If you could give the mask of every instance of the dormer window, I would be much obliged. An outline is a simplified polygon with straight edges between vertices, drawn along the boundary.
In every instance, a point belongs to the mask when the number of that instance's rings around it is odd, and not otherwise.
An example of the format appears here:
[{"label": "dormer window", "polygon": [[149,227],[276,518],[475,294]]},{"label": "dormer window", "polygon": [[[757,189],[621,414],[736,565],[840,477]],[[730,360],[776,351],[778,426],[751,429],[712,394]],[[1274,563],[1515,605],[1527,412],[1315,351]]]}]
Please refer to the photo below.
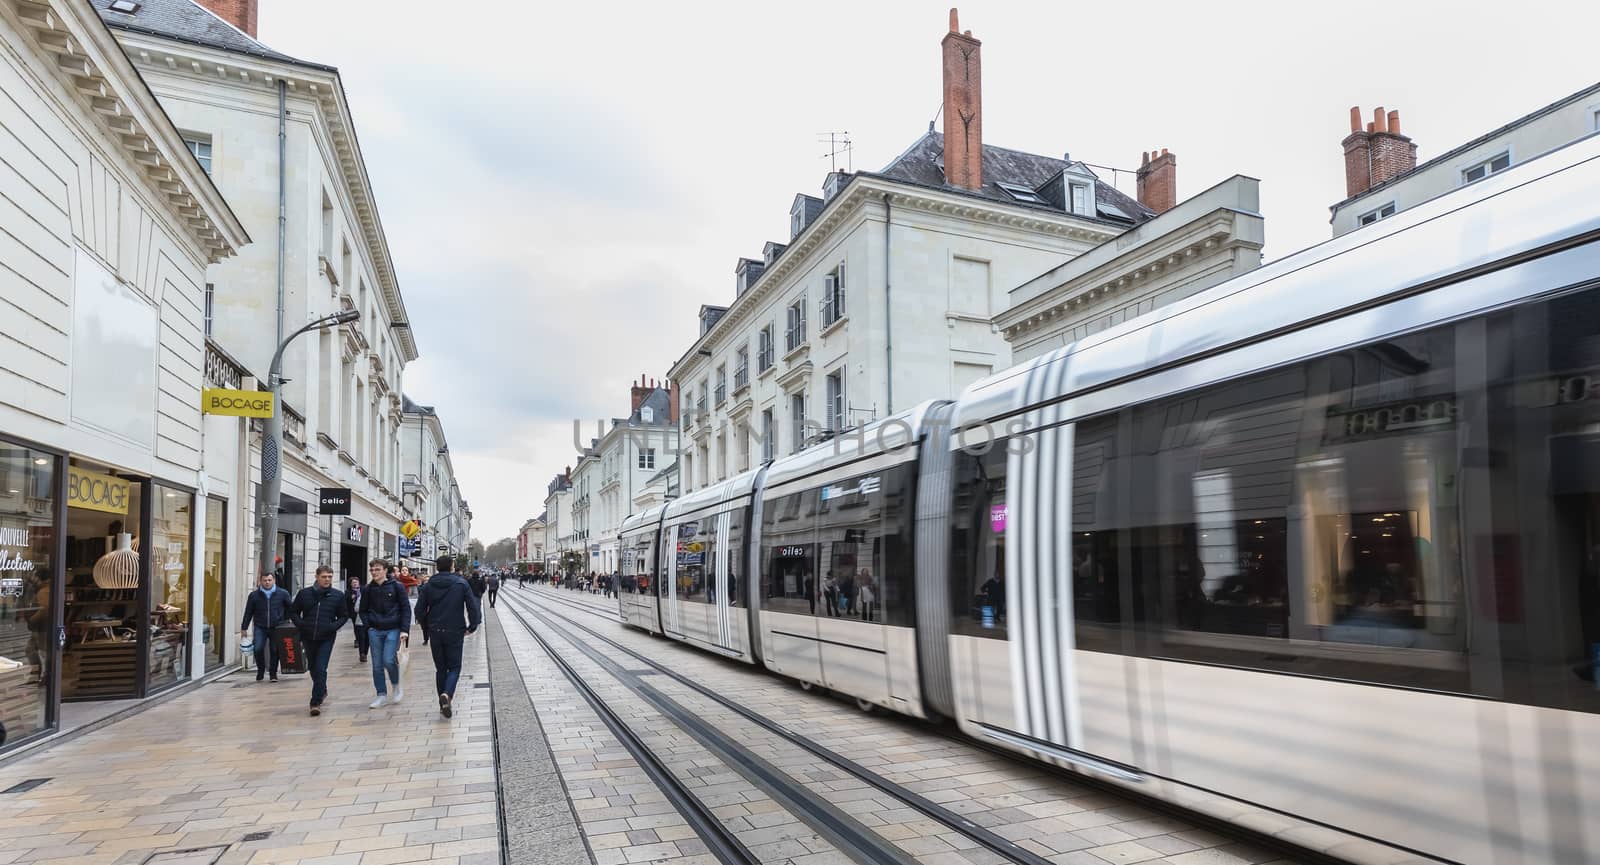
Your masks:
[{"label": "dormer window", "polygon": [[1069,183],[1069,198],[1070,212],[1080,215],[1093,215],[1090,204],[1090,188],[1088,184],[1080,183]]},{"label": "dormer window", "polygon": [[1039,205],[1048,205],[1047,201],[1030,187],[1001,182],[997,182],[997,186],[1015,200],[1021,202]]},{"label": "dormer window", "polygon": [[800,232],[805,228],[803,206],[798,206],[791,212],[791,238],[797,237]]}]

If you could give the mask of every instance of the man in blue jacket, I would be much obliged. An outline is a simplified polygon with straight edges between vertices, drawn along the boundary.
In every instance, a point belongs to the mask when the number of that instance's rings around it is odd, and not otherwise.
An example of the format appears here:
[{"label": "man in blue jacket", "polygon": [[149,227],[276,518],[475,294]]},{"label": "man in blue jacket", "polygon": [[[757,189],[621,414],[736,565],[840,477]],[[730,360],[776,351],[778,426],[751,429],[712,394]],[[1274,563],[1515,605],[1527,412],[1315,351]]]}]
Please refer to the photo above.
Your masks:
[{"label": "man in blue jacket", "polygon": [[302,589],[291,606],[291,614],[303,641],[312,684],[309,712],[311,716],[318,716],[327,693],[327,669],[336,640],[337,632],[347,621],[347,603],[344,593],[332,587],[333,578],[332,567],[320,564],[316,571],[314,585]]},{"label": "man in blue jacket", "polygon": [[466,580],[453,572],[454,562],[451,556],[440,556],[436,562],[436,573],[419,588],[415,615],[428,637],[436,670],[436,689],[439,695],[440,714],[447,718],[451,717],[453,698],[462,665],[464,637],[476,630],[481,623],[481,611],[477,596]]},{"label": "man in blue jacket", "polygon": [[251,592],[247,599],[240,634],[241,640],[250,635],[253,626],[253,650],[257,671],[256,681],[261,681],[269,672],[272,682],[278,682],[279,655],[276,643],[271,639],[271,628],[289,619],[290,596],[287,591],[276,587],[274,574],[260,575],[258,589]]},{"label": "man in blue jacket", "polygon": [[[399,704],[403,697],[397,660],[398,646],[407,641],[411,625],[412,612],[405,588],[396,581],[388,578],[386,563],[378,559],[370,565],[371,580],[361,594],[359,612],[367,626],[372,655],[372,674],[377,697],[368,707],[378,709],[389,703]],[[394,682],[392,698],[387,692],[388,681]]]}]

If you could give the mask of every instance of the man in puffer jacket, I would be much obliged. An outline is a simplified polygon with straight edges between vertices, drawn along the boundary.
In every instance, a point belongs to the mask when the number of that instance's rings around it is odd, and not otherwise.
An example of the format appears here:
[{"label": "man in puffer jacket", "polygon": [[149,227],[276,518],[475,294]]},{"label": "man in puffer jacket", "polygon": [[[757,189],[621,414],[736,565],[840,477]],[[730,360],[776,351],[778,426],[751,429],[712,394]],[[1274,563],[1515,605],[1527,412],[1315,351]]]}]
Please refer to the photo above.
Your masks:
[{"label": "man in puffer jacket", "polygon": [[[395,580],[389,579],[385,568],[373,567],[371,580],[362,594],[360,602],[360,613],[367,625],[372,656],[372,674],[377,697],[368,707],[377,709],[390,702],[399,704],[403,697],[397,660],[398,647],[408,640],[412,613],[406,589]],[[387,694],[386,671],[394,686],[392,698]]]},{"label": "man in puffer jacket", "polygon": [[291,606],[291,614],[303,642],[312,682],[312,690],[309,708],[310,716],[318,716],[327,693],[327,669],[336,640],[337,632],[347,621],[347,603],[344,593],[332,587],[333,575],[331,567],[319,564],[315,574],[315,584],[301,590]]},{"label": "man in puffer jacket", "polygon": [[453,572],[453,560],[448,556],[441,556],[436,562],[437,572],[419,589],[415,615],[430,641],[436,672],[436,689],[439,695],[440,714],[447,718],[451,717],[453,697],[462,666],[464,636],[477,630],[482,618],[477,596],[466,580]]}]

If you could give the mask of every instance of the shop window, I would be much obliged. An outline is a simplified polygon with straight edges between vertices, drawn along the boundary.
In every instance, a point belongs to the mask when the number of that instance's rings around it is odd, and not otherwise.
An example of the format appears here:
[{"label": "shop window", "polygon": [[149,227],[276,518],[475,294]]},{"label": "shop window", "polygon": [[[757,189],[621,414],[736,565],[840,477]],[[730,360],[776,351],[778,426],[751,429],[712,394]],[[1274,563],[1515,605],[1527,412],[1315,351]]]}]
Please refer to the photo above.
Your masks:
[{"label": "shop window", "polygon": [[148,685],[153,690],[187,679],[191,605],[192,540],[194,529],[192,493],[156,484],[154,488],[151,516],[151,547],[149,552],[153,578],[150,591]]},{"label": "shop window", "polygon": [[49,690],[44,686],[51,681],[55,658],[53,601],[59,588],[54,558],[56,535],[54,526],[57,458],[29,448],[0,443],[0,606],[5,614],[0,616],[0,747],[13,745],[47,728],[49,721]]},{"label": "shop window", "polygon": [[67,643],[62,659],[61,690],[63,700],[140,697],[140,650],[149,629],[142,590],[148,583],[147,549],[142,534],[146,482],[110,470],[73,461],[68,466],[66,545],[63,597]]},{"label": "shop window", "polygon": [[223,663],[226,638],[230,631],[224,624],[227,544],[226,539],[226,515],[228,504],[226,500],[212,497],[207,500],[204,543],[204,578],[203,591],[204,623],[203,640],[207,664],[219,664]]}]

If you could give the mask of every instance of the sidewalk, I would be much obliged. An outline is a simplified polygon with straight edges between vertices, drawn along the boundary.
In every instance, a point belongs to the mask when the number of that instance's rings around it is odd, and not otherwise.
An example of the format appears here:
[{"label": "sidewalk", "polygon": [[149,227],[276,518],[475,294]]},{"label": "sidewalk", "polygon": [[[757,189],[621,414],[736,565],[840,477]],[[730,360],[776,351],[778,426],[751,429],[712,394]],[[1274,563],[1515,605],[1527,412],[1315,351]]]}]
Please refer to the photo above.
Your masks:
[{"label": "sidewalk", "polygon": [[167,865],[260,865],[301,862],[317,865],[391,865],[426,862],[441,865],[498,865],[500,861],[490,703],[487,674],[484,631],[469,638],[452,720],[439,717],[429,652],[416,632],[404,703],[373,711],[370,665],[357,663],[351,630],[344,628],[329,671],[329,695],[320,717],[308,717],[309,675],[284,676],[278,684],[254,682],[254,672],[240,672],[139,714],[0,768],[0,791],[29,779],[50,779],[30,791],[7,795],[0,816],[0,864],[71,861],[75,865]]}]

